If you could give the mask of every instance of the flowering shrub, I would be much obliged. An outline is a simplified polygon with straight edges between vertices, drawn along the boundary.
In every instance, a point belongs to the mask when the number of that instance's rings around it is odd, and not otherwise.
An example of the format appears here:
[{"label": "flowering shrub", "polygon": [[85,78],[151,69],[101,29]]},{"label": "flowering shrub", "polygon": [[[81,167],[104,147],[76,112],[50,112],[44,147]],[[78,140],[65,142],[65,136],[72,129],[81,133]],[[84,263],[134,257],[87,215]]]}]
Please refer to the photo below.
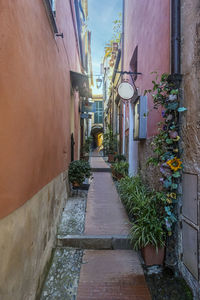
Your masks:
[{"label": "flowering shrub", "polygon": [[179,90],[174,82],[170,80],[170,76],[167,74],[162,74],[160,80],[157,74],[155,81],[152,81],[153,85],[153,89],[144,91],[152,95],[154,103],[154,109],[161,107],[162,113],[163,121],[158,124],[158,134],[154,138],[151,144],[154,154],[153,156],[148,159],[147,163],[152,164],[159,167],[161,175],[160,180],[162,184],[162,189],[166,196],[165,201],[164,213],[165,219],[165,225],[169,235],[172,235],[172,226],[176,219],[174,212],[174,207],[177,202],[178,186],[181,175],[180,171],[182,168],[182,162],[180,158],[180,153],[178,145],[180,138],[178,134],[179,126],[179,113],[184,112],[187,108],[179,106]]}]

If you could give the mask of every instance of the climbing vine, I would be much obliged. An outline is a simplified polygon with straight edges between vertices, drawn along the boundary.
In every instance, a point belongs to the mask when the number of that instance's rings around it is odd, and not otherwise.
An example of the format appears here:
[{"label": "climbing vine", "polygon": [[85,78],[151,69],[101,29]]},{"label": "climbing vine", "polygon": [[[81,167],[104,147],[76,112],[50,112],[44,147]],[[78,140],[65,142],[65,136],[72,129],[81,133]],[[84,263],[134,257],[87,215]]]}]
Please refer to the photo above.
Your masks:
[{"label": "climbing vine", "polygon": [[[112,39],[107,42],[105,48],[105,56],[103,57],[111,57],[111,60],[113,60],[112,53],[116,49],[113,49],[113,45],[115,44],[119,44],[120,43],[122,28],[122,15],[120,12],[117,19],[113,21],[113,34]],[[117,48],[116,50],[117,51]]]},{"label": "climbing vine", "polygon": [[172,235],[172,227],[174,222],[176,222],[175,209],[174,210],[178,197],[178,187],[181,176],[181,172],[183,165],[180,156],[179,143],[180,137],[178,133],[179,131],[179,113],[183,112],[187,109],[184,107],[180,107],[180,92],[175,83],[170,78],[169,74],[163,73],[160,78],[156,72],[156,77],[153,82],[153,88],[144,92],[152,94],[155,109],[161,108],[163,120],[158,125],[158,134],[153,139],[151,145],[154,155],[148,158],[147,164],[152,164],[158,167],[161,175],[160,180],[162,184],[162,189],[163,191],[162,196],[164,203],[164,208],[165,224],[168,235]]}]

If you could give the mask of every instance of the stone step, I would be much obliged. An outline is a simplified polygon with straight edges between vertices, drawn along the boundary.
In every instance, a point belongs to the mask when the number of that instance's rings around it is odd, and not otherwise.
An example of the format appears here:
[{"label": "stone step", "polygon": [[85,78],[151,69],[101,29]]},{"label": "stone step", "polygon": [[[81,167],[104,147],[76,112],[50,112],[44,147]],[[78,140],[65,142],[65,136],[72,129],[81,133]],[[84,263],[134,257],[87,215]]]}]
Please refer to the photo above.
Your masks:
[{"label": "stone step", "polygon": [[102,168],[98,167],[100,168],[91,168],[91,171],[94,172],[111,172],[111,168],[107,167],[108,168]]},{"label": "stone step", "polygon": [[118,250],[122,249],[125,250],[132,249],[131,243],[130,242],[130,238],[126,235],[67,235],[63,236],[59,235],[57,238],[57,246],[60,247],[69,247],[83,249],[104,250]]}]

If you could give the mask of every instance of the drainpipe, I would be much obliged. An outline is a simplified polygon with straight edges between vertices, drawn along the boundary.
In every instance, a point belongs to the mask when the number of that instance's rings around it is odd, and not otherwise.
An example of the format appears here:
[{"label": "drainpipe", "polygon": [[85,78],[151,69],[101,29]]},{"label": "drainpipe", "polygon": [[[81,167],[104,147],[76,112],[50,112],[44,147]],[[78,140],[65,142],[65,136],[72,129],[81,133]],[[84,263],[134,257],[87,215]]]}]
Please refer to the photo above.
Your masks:
[{"label": "drainpipe", "polygon": [[181,32],[180,17],[180,0],[171,0],[171,73],[176,79],[180,80],[180,47],[181,37],[180,30]]},{"label": "drainpipe", "polygon": [[[122,17],[122,47],[121,52],[122,50],[121,55],[121,68],[123,72],[124,70],[124,22],[125,0],[123,0]],[[123,121],[122,144],[122,154],[125,155],[125,126],[126,122],[125,124],[126,118],[126,108],[124,103],[123,106]],[[121,112],[119,113],[122,113],[122,109]]]},{"label": "drainpipe", "polygon": [[[177,88],[179,88],[181,83],[181,55],[181,5],[180,0],[171,0],[171,74],[168,79],[175,83]],[[178,227],[178,223],[175,228],[175,233],[174,238],[167,241],[168,245],[166,252],[166,264],[173,267],[177,272],[179,263],[182,250],[178,246],[181,242],[181,236]],[[177,214],[180,214],[180,207],[177,206],[175,209]],[[170,258],[173,257],[173,259]]]}]

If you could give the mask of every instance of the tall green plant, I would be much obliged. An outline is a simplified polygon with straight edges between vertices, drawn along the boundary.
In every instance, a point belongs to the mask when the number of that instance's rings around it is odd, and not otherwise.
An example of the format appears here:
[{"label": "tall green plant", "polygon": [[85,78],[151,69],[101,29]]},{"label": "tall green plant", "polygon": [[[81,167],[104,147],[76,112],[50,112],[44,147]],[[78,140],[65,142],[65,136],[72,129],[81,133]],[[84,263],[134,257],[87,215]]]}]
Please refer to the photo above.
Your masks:
[{"label": "tall green plant", "polygon": [[164,207],[166,198],[164,192],[158,192],[149,189],[144,185],[140,176],[130,178],[128,177],[121,179],[118,185],[118,189],[122,200],[126,207],[129,214],[132,218],[132,226],[130,232],[130,237],[133,244],[133,248],[137,250],[144,247],[149,244],[155,246],[157,249],[165,245],[166,234],[165,225],[165,212]]},{"label": "tall green plant", "polygon": [[117,178],[118,179],[119,177],[123,177],[128,176],[128,172],[129,166],[128,162],[122,161],[121,161],[114,163],[112,166],[112,170],[113,176]]}]

